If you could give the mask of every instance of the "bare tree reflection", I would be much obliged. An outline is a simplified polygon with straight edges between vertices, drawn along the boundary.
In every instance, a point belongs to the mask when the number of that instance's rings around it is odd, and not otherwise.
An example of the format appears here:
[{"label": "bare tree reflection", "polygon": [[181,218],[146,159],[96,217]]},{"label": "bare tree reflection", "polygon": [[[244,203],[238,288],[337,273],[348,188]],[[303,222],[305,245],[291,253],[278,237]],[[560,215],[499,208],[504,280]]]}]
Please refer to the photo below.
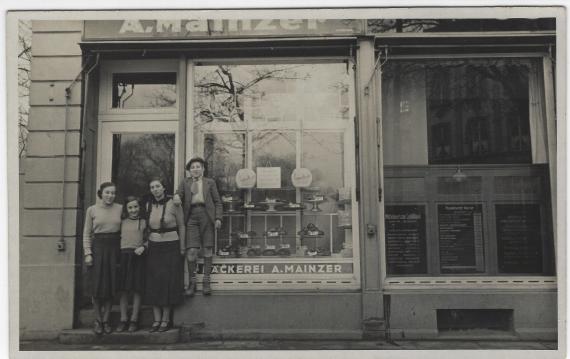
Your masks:
[{"label": "bare tree reflection", "polygon": [[159,176],[165,179],[168,193],[172,193],[174,182],[174,157],[175,153],[174,142],[174,134],[150,134],[138,135],[115,134],[113,137],[113,149],[112,180],[117,184],[118,194],[121,199],[128,195],[133,195],[142,196],[148,194],[148,181],[153,177]]},{"label": "bare tree reflection", "polygon": [[383,80],[384,92],[392,95],[384,97],[386,109],[394,114],[401,115],[409,111],[404,104],[414,100],[409,98],[409,89],[412,84],[425,84],[426,108],[429,127],[428,135],[430,163],[497,163],[497,161],[526,162],[530,161],[529,116],[529,73],[535,69],[530,61],[518,59],[485,59],[474,60],[425,61],[421,62],[399,61],[388,62],[383,72]]},{"label": "bare tree reflection", "polygon": [[544,18],[532,19],[515,18],[511,19],[367,19],[367,30],[372,33],[378,33],[395,32],[399,33],[406,32],[454,32],[477,31],[526,31],[555,30],[556,23],[554,18]]},{"label": "bare tree reflection", "polygon": [[243,73],[241,78],[237,80],[234,74],[236,66],[224,65],[218,65],[215,70],[208,72],[196,82],[195,86],[199,93],[195,117],[204,123],[211,122],[215,120],[222,122],[244,122],[243,99],[247,97],[251,98],[261,91],[257,86],[261,82],[269,80],[280,81],[306,79],[310,78],[310,74],[306,74],[301,77],[294,69],[303,65],[272,65],[254,66],[244,75]]}]

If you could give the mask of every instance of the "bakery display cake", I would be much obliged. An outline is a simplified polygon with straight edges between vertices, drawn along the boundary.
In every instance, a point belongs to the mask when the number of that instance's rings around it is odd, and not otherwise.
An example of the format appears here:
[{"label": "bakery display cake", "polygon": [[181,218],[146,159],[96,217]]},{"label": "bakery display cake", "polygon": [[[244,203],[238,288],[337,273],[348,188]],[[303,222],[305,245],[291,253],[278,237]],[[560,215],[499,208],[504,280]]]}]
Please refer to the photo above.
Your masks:
[{"label": "bakery display cake", "polygon": [[278,237],[284,235],[288,234],[287,233],[283,228],[279,227],[277,228],[271,228],[266,231],[265,234],[267,238],[273,238]]},{"label": "bakery display cake", "polygon": [[301,210],[305,209],[305,207],[302,203],[288,202],[284,204],[283,204],[278,207],[281,210],[286,210],[290,211]]},{"label": "bakery display cake", "polygon": [[311,203],[312,205],[311,211],[314,212],[319,212],[322,210],[319,208],[319,204],[324,202],[326,200],[325,199],[324,195],[320,194],[312,194],[307,197],[306,196],[305,202]]},{"label": "bakery display cake", "polygon": [[242,199],[238,197],[231,194],[225,194],[221,196],[222,203],[223,202],[227,207],[227,212],[232,213],[232,212],[236,212],[235,206],[240,203],[242,203]]},{"label": "bakery display cake", "polygon": [[304,229],[298,232],[298,234],[302,237],[321,237],[325,235],[324,231],[320,230],[317,226],[312,223],[309,223]]},{"label": "bakery display cake", "polygon": [[264,201],[259,203],[259,204],[267,206],[266,212],[275,212],[276,210],[276,206],[282,204],[283,202],[278,199],[274,198],[265,198],[265,200]]}]

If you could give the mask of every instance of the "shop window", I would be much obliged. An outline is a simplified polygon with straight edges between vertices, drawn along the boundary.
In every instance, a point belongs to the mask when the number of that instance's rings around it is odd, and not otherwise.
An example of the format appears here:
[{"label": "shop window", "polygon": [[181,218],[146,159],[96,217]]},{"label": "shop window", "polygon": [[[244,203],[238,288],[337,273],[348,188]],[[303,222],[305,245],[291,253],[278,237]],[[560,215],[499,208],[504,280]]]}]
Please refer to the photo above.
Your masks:
[{"label": "shop window", "polygon": [[176,73],[164,72],[145,72],[143,73],[116,73],[112,74],[112,108],[129,109],[154,108],[175,107],[177,98],[176,91]]},{"label": "shop window", "polygon": [[382,68],[383,154],[384,159],[386,264],[388,276],[409,275],[552,275],[554,271],[551,208],[549,188],[543,93],[540,59],[512,58],[489,58],[422,60],[391,60]]},{"label": "shop window", "polygon": [[[289,257],[295,261],[320,261],[338,258],[344,263],[353,259],[353,224],[356,220],[353,191],[354,177],[354,130],[352,118],[354,113],[352,67],[345,62],[324,63],[240,64],[197,64],[193,67],[194,77],[194,152],[204,154],[212,177],[216,180],[224,201],[224,224],[217,237],[216,250],[218,260],[225,258],[248,260],[259,258],[266,260]],[[248,169],[254,172],[255,185],[243,188],[235,179],[240,169]],[[284,273],[317,273],[319,267],[295,268],[284,266]],[[339,274],[354,274],[353,265],[330,266]]]}]

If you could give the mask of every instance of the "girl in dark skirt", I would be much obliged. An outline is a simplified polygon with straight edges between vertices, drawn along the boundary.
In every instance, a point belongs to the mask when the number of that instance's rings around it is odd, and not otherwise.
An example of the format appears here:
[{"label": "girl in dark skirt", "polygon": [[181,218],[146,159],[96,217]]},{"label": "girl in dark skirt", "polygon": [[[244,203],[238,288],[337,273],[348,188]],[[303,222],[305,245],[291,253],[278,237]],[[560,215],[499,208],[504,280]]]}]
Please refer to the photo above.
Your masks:
[{"label": "girl in dark skirt", "polygon": [[[122,332],[126,330],[130,332],[135,332],[138,328],[138,318],[141,302],[141,296],[144,291],[145,273],[145,264],[144,255],[146,243],[145,239],[146,225],[146,220],[141,217],[141,205],[139,199],[132,196],[128,196],[123,207],[121,230],[121,247],[120,264],[118,276],[118,289],[121,293],[120,302],[121,319],[116,332]],[[128,296],[132,293],[133,299],[133,307],[130,322],[128,318]]]},{"label": "girl in dark skirt", "polygon": [[114,203],[116,186],[109,181],[101,184],[97,194],[101,201],[87,209],[83,235],[84,262],[87,268],[87,284],[86,289],[87,293],[92,299],[95,316],[95,320],[93,329],[96,334],[111,333],[112,329],[108,321],[112,305],[112,300],[117,290],[117,266],[120,254],[120,235],[122,206]]},{"label": "girl in dark skirt", "polygon": [[173,200],[166,196],[164,181],[158,178],[150,181],[150,189],[152,197],[146,209],[149,231],[149,240],[147,260],[147,271],[145,297],[146,302],[153,306],[154,321],[150,332],[167,331],[172,327],[171,316],[173,306],[180,303],[183,299],[183,256],[185,252],[185,228],[182,207],[174,205]]}]

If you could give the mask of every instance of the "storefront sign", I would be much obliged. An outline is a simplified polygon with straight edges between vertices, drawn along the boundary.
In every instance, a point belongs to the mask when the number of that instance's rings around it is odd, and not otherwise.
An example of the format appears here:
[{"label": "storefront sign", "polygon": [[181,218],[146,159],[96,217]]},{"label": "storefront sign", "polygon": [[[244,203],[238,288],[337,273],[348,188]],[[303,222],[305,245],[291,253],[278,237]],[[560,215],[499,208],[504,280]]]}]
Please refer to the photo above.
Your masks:
[{"label": "storefront sign", "polygon": [[[314,274],[318,275],[329,274],[349,274],[353,273],[353,263],[229,263],[219,264],[213,264],[212,274],[297,274],[301,275],[306,274]],[[199,265],[198,273],[203,273],[203,265]]]},{"label": "storefront sign", "polygon": [[257,188],[266,188],[270,189],[281,188],[281,167],[256,167],[257,175]]},{"label": "storefront sign", "polygon": [[407,206],[386,206],[385,219],[388,274],[423,274],[427,273],[426,247],[426,235],[425,206],[418,206],[411,205]]},{"label": "storefront sign", "polygon": [[484,255],[483,240],[482,209],[482,205],[438,205],[439,238],[440,264],[442,273],[465,273],[480,272],[484,271]]},{"label": "storefront sign", "polygon": [[500,273],[538,273],[542,272],[542,247],[540,219],[540,210],[539,206],[535,204],[529,205],[512,204],[510,205],[496,205],[496,221],[498,248],[498,262]]},{"label": "storefront sign", "polygon": [[101,20],[84,22],[84,40],[111,40],[134,39],[140,40],[145,39],[171,39],[225,37],[287,36],[292,35],[320,36],[324,35],[331,36],[342,36],[360,34],[364,33],[364,19],[241,19],[229,20],[215,19],[211,20],[185,19],[161,20],[131,19],[129,20]]},{"label": "storefront sign", "polygon": [[236,174],[236,184],[238,188],[243,189],[249,189],[254,187],[256,182],[256,174],[253,170],[249,169],[240,169]]}]

